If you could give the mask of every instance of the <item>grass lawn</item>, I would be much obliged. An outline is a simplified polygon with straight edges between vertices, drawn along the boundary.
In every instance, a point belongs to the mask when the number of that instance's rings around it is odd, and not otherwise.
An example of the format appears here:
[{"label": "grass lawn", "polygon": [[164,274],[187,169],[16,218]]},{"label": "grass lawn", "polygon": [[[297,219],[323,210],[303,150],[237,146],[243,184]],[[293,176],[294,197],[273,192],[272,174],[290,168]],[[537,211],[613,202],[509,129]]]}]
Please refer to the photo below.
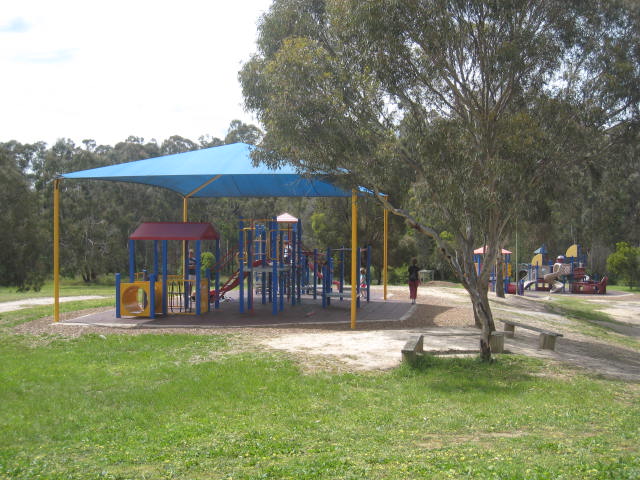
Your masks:
[{"label": "grass lawn", "polygon": [[625,347],[632,348],[636,350],[640,350],[640,341],[636,338],[616,333],[612,327],[618,324],[622,324],[606,313],[602,312],[603,304],[595,304],[577,296],[570,297],[559,297],[554,299],[546,304],[547,308],[551,311],[564,316],[577,322],[577,328],[573,328],[575,331],[614,343]]},{"label": "grass lawn", "polygon": [[640,293],[640,289],[636,286],[632,288],[626,285],[608,285],[607,287],[607,291],[611,290],[616,291],[620,291],[632,293]]},{"label": "grass lawn", "polygon": [[[60,297],[69,296],[96,295],[115,296],[115,280],[113,276],[106,276],[98,283],[87,284],[80,279],[61,279],[60,292]],[[0,287],[0,302],[13,301],[28,298],[53,297],[53,281],[47,281],[39,291],[32,291],[18,292],[15,287]]]},{"label": "grass lawn", "polygon": [[239,335],[87,335],[74,339],[16,336],[0,330],[0,478],[43,479],[414,479],[420,478],[539,479],[640,479],[640,386],[590,377],[537,360],[504,355],[492,364],[482,364],[473,359],[432,359],[413,370],[404,366],[388,372],[348,374],[302,373],[290,356],[264,352],[238,352]]}]

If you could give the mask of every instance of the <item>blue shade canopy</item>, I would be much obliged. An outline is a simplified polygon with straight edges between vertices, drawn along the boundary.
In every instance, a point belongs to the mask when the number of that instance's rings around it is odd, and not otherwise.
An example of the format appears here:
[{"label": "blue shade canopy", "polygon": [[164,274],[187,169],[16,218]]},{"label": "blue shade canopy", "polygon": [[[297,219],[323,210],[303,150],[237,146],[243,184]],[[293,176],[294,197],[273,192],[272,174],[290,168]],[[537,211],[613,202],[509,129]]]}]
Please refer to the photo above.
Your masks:
[{"label": "blue shade canopy", "polygon": [[70,179],[87,179],[136,183],[162,187],[193,198],[202,197],[349,197],[351,193],[341,189],[326,181],[316,177],[310,178],[301,175],[292,166],[286,166],[276,169],[271,169],[264,165],[254,166],[250,154],[255,147],[244,143],[237,143],[228,145],[198,150],[64,174],[59,178]]}]

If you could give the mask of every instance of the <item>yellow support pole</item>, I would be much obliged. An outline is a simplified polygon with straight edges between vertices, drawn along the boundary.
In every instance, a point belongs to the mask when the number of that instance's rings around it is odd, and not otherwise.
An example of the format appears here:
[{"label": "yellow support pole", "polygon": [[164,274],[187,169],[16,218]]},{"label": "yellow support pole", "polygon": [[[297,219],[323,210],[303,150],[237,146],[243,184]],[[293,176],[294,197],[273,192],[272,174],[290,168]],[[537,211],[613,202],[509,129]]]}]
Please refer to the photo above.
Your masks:
[{"label": "yellow support pole", "polygon": [[357,307],[357,290],[359,266],[357,230],[357,194],[355,188],[352,192],[351,202],[352,218],[351,255],[351,329],[356,329]]},{"label": "yellow support pole", "polygon": [[[188,271],[184,267],[186,263],[186,259],[188,255],[187,248],[187,242],[183,240],[182,245],[182,266],[184,270],[183,273],[183,277],[185,281],[189,279]],[[188,195],[183,198],[183,222],[187,223],[188,219]]]},{"label": "yellow support pole", "polygon": [[187,222],[188,220],[188,196],[184,196],[186,197],[183,197],[183,222]]},{"label": "yellow support pole", "polygon": [[54,209],[53,216],[53,258],[54,292],[54,322],[59,322],[60,316],[59,306],[60,288],[59,278],[60,270],[60,265],[59,261],[60,253],[60,242],[59,207],[59,189],[60,179],[54,179],[54,192],[53,205]]},{"label": "yellow support pole", "polygon": [[383,234],[383,282],[384,288],[383,292],[383,297],[386,302],[387,298],[388,272],[388,219],[389,211],[385,207],[383,214],[384,223]]}]

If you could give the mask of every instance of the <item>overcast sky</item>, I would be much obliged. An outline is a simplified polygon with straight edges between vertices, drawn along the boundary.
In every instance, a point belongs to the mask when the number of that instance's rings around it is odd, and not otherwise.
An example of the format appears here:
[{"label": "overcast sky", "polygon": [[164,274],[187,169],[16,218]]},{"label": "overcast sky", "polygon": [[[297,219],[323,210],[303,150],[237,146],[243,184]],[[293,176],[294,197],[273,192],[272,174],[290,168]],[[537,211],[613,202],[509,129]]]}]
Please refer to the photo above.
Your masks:
[{"label": "overcast sky", "polygon": [[78,144],[84,139],[93,139],[99,144],[113,145],[132,135],[160,141],[176,134],[195,141],[204,134],[223,138],[231,120],[238,118],[248,123],[256,123],[256,119],[243,111],[237,72],[255,51],[256,27],[260,17],[269,7],[271,0],[93,0],[3,0],[0,14],[0,142],[15,140],[24,143],[44,141],[50,145],[60,138],[69,138]]}]

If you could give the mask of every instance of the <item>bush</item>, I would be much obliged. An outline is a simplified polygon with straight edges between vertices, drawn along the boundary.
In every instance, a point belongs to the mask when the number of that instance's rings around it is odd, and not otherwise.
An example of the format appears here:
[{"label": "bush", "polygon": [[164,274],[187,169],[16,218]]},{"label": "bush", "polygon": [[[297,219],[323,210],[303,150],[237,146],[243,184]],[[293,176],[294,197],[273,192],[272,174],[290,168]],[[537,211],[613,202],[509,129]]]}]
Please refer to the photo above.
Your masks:
[{"label": "bush", "polygon": [[620,242],[616,244],[616,251],[607,257],[607,269],[620,280],[624,282],[631,288],[637,285],[640,278],[640,248],[632,246],[626,242]]},{"label": "bush", "polygon": [[389,284],[396,285],[404,284],[408,284],[408,265],[404,264],[398,267],[390,268],[388,272],[389,278]]}]

